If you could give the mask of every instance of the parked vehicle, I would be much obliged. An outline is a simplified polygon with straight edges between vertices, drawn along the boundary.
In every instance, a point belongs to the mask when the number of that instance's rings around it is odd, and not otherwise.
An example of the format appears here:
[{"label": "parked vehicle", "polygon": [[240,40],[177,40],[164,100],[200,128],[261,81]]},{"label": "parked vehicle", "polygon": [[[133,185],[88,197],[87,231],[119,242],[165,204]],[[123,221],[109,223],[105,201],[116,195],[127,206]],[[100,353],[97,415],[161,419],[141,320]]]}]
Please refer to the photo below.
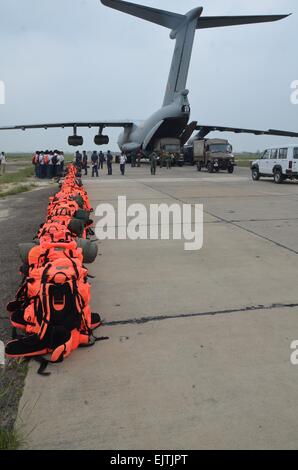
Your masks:
[{"label": "parked vehicle", "polygon": [[175,166],[176,165],[182,167],[184,164],[184,156],[182,152],[181,151],[181,143],[179,139],[173,138],[165,138],[157,141],[155,143],[154,149],[157,153],[166,155],[169,154],[173,155],[172,161],[172,165]]},{"label": "parked vehicle", "polygon": [[218,172],[221,170],[226,171],[232,174],[236,165],[232,147],[228,140],[218,139],[204,139],[202,140],[195,140],[185,147],[184,152],[186,162],[197,166],[198,171],[201,171],[205,167],[209,173]]},{"label": "parked vehicle", "polygon": [[280,184],[287,180],[298,180],[298,146],[291,145],[285,146],[271,148],[264,151],[260,159],[251,163],[252,177],[253,181],[257,181],[262,177],[273,177],[276,184]]}]

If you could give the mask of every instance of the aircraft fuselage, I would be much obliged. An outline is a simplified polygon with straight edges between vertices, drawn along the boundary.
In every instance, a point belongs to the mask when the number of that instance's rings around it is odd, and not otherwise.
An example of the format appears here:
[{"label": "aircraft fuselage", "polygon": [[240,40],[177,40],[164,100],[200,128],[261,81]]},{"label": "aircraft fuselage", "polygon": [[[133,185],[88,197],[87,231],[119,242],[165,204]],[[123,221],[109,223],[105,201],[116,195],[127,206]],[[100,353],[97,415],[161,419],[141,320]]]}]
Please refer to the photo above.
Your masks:
[{"label": "aircraft fuselage", "polygon": [[176,94],[174,101],[170,104],[161,108],[157,111],[148,119],[139,125],[135,124],[130,128],[125,129],[118,138],[118,145],[122,151],[127,152],[137,151],[141,149],[145,151],[152,151],[154,148],[154,144],[157,139],[172,137],[179,139],[188,123],[190,115],[190,107],[188,99],[188,90],[184,90],[181,92]]}]

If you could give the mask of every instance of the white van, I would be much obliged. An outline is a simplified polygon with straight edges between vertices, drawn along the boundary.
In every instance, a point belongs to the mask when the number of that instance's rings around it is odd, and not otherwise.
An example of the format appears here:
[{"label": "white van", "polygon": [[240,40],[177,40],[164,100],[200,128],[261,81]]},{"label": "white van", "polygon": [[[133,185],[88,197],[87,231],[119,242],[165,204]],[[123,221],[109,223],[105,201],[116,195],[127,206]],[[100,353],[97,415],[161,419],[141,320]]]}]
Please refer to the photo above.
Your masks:
[{"label": "white van", "polygon": [[288,146],[284,146],[271,148],[264,151],[259,160],[253,161],[251,165],[252,175],[252,179],[257,182],[262,177],[273,177],[276,184],[282,184],[286,179],[298,180],[298,145],[292,145]]}]

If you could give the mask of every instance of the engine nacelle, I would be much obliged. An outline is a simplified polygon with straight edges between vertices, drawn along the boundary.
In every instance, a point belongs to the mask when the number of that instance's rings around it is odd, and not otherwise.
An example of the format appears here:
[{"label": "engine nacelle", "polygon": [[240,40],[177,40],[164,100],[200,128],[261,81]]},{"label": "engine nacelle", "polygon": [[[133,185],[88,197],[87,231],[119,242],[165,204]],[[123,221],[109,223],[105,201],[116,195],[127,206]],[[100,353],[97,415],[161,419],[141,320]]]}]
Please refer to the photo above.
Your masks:
[{"label": "engine nacelle", "polygon": [[74,135],[75,136],[70,136],[68,139],[68,144],[71,146],[77,147],[78,146],[82,146],[84,142],[84,140],[82,136],[78,136]]},{"label": "engine nacelle", "polygon": [[109,143],[109,137],[104,135],[96,135],[94,139],[95,146],[96,145],[100,146],[104,145],[108,145]]}]

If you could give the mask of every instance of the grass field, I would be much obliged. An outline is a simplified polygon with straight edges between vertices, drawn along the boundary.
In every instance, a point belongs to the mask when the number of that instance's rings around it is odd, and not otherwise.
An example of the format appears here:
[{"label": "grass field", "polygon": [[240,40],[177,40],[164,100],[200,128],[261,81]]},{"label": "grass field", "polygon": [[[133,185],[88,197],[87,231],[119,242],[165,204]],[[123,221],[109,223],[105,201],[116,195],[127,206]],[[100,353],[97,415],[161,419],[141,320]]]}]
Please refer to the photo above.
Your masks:
[{"label": "grass field", "polygon": [[0,198],[1,198],[29,191],[35,187],[33,180],[31,179],[34,175],[34,170],[33,166],[29,166],[24,168],[23,167],[19,168],[16,164],[15,170],[17,171],[7,173],[4,175],[0,176]]},{"label": "grass field", "polygon": [[235,154],[235,156],[237,163],[238,166],[244,168],[249,168],[252,161],[253,161],[259,158],[259,154],[242,153],[240,154]]}]

